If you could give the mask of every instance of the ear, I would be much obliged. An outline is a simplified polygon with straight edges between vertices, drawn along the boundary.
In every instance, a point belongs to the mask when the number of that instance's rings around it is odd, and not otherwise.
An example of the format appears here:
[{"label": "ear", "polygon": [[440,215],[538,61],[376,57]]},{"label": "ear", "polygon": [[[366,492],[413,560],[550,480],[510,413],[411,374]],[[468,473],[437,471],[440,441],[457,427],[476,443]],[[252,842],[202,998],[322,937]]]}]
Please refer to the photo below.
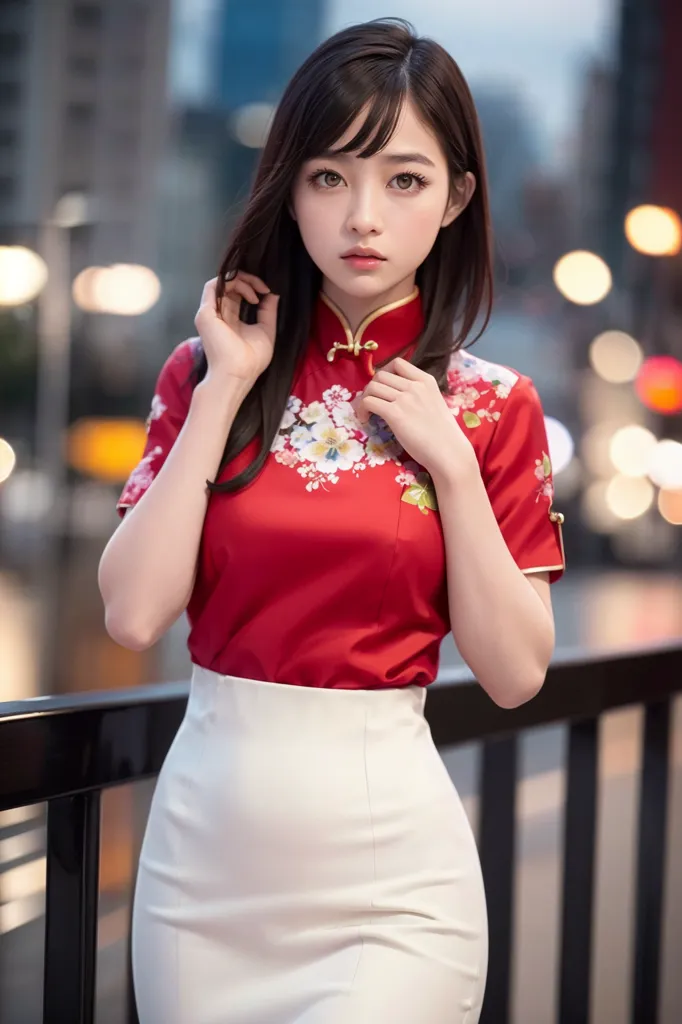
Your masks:
[{"label": "ear", "polygon": [[442,221],[441,227],[447,227],[459,216],[469,203],[474,193],[476,186],[476,179],[472,172],[466,172],[458,181],[451,195],[450,200]]},{"label": "ear", "polygon": [[290,197],[287,201],[287,208],[292,220],[297,221],[297,219],[293,203]]}]

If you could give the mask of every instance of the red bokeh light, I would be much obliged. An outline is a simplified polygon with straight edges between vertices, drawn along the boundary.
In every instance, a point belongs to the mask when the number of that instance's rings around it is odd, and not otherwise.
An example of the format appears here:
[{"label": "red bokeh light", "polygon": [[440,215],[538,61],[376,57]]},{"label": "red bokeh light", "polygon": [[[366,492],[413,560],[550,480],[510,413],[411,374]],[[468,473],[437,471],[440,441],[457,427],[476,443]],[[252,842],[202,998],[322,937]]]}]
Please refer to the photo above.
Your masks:
[{"label": "red bokeh light", "polygon": [[682,362],[671,356],[653,356],[643,362],[635,381],[635,389],[639,399],[649,409],[660,414],[673,415],[682,412]]}]

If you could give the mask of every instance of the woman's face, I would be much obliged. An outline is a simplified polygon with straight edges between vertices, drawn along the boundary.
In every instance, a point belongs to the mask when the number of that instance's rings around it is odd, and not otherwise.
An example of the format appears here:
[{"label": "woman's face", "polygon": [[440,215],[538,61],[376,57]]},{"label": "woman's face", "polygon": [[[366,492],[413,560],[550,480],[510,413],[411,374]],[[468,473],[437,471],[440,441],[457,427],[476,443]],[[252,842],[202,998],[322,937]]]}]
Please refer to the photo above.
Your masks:
[{"label": "woman's face", "polygon": [[[465,207],[476,185],[472,173],[465,174],[455,195],[451,197],[448,164],[437,140],[418,118],[410,100],[405,101],[395,133],[384,150],[366,159],[352,154],[321,154],[303,164],[297,175],[292,193],[292,213],[297,221],[305,248],[324,276],[323,288],[331,298],[341,302],[345,299],[387,302],[408,295],[414,285],[415,273],[432,248],[440,228],[449,225]],[[373,249],[382,259],[355,260],[345,255],[356,247]],[[333,149],[339,148],[356,135],[364,117],[363,111]]]}]

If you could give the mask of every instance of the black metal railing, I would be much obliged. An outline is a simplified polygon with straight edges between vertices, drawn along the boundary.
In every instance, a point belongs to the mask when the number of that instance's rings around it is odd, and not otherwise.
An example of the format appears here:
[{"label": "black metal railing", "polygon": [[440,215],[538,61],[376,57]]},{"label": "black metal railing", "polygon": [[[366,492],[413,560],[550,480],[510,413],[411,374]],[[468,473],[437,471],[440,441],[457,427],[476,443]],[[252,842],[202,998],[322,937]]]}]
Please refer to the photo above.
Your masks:
[{"label": "black metal railing", "polygon": [[[643,752],[640,783],[630,1024],[654,1024],[658,1021],[667,813],[671,699],[682,690],[682,644],[591,656],[557,655],[541,693],[530,703],[509,711],[496,706],[466,672],[444,673],[429,694],[425,710],[438,748],[476,741],[482,742],[478,840],[488,902],[490,954],[482,1024],[505,1024],[509,1019],[513,931],[517,764],[518,737],[526,729],[558,722],[569,724],[563,852],[563,891],[557,1024],[584,1024],[589,1020],[597,810],[598,719],[604,712],[629,705],[644,705]],[[185,712],[188,683],[147,686],[133,690],[30,699],[0,705],[0,810],[47,801],[47,859],[43,1018],[44,1024],[90,1024],[94,1018],[101,790],[156,775]]]}]

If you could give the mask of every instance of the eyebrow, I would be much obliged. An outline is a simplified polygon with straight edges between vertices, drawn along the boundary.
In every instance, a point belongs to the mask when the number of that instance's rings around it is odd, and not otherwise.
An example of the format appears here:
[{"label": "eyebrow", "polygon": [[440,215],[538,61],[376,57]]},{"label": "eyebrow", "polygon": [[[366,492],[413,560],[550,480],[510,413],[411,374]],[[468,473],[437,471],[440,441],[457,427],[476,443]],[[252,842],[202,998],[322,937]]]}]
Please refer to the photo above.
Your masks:
[{"label": "eyebrow", "polygon": [[[379,154],[386,162],[394,164],[405,163],[417,163],[431,167],[436,167],[432,160],[423,154],[416,152],[410,153],[392,153],[388,154],[384,153]],[[343,153],[337,150],[325,150],[318,155],[318,158],[325,159],[334,159],[345,161],[354,154],[348,153]]]}]

